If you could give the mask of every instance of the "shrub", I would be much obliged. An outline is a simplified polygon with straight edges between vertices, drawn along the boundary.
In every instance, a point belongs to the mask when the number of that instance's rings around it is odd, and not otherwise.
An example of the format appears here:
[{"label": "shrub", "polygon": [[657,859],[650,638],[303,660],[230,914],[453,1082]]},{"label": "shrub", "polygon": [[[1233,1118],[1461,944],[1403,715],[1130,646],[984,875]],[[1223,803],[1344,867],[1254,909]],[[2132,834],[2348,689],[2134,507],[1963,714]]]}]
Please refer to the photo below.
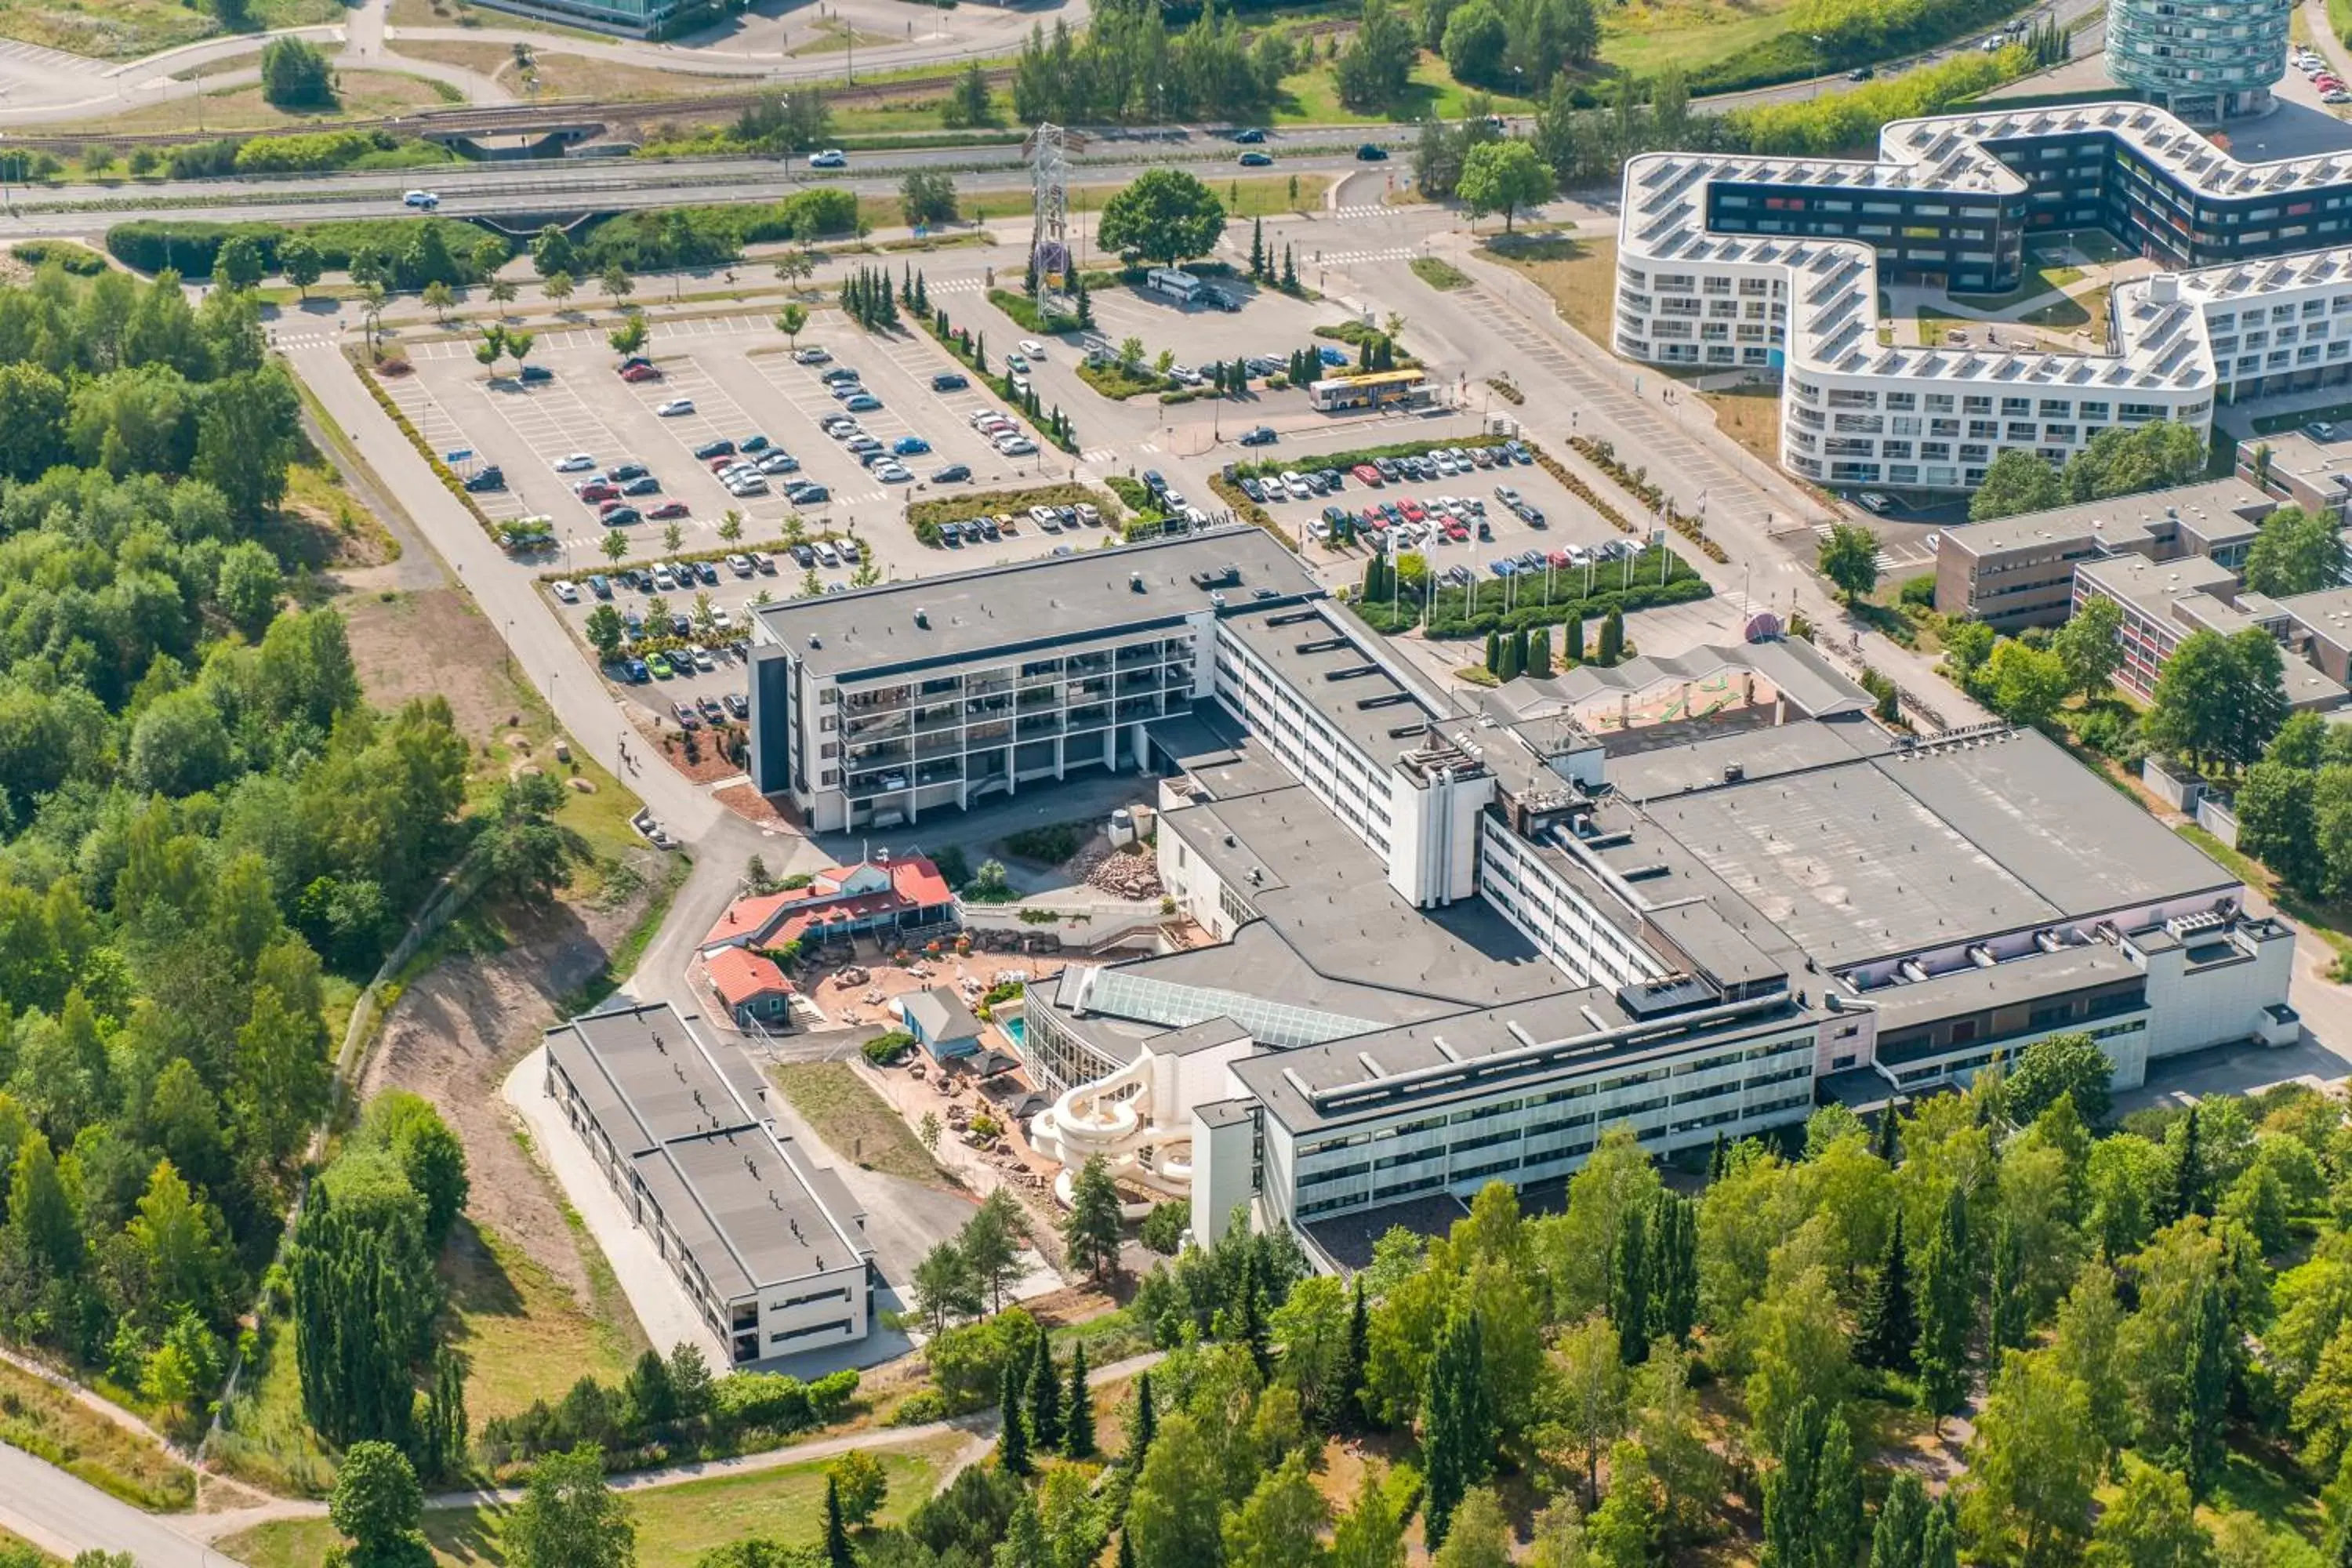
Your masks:
[{"label": "shrub", "polygon": [[1024,858],[1057,865],[1075,855],[1084,839],[1085,830],[1077,824],[1065,823],[1024,829],[1008,836],[1003,841],[1006,851]]},{"label": "shrub", "polygon": [[901,1059],[915,1048],[915,1037],[905,1030],[893,1030],[866,1041],[860,1048],[866,1059],[875,1067],[887,1067]]},{"label": "shrub", "polygon": [[94,276],[108,269],[104,257],[78,243],[68,240],[36,240],[20,241],[11,247],[11,253],[18,259],[36,268],[55,261],[68,274],[84,277]]},{"label": "shrub", "polygon": [[1932,608],[1935,595],[1936,578],[1934,574],[1924,574],[1906,580],[1901,586],[1899,596],[1902,604],[1915,607]]}]

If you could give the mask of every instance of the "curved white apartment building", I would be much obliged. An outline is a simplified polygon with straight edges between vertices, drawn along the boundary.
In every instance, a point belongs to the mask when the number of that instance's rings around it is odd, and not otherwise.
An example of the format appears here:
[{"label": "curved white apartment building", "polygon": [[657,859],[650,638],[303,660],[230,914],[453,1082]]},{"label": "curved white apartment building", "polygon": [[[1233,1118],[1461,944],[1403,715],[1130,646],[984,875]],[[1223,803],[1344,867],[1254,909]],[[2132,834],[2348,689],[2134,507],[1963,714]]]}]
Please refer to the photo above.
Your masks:
[{"label": "curved white apartment building", "polygon": [[[1657,364],[1779,371],[1785,380],[1781,460],[1791,472],[1821,483],[1932,490],[1972,489],[2000,449],[2023,447],[2059,463],[2106,428],[2166,418],[2209,431],[2214,404],[2299,394],[2352,382],[2352,153],[2248,165],[2229,156],[2171,114],[2139,103],[2101,103],[1890,122],[1876,163],[1668,153],[1633,159],[1624,172],[1613,341],[1619,354]],[[1881,290],[1892,283],[1995,293],[2017,285],[2028,235],[2093,228],[2174,269],[2116,286],[2107,306],[2105,353],[2058,353],[1979,346],[1895,346],[1882,341]]]}]

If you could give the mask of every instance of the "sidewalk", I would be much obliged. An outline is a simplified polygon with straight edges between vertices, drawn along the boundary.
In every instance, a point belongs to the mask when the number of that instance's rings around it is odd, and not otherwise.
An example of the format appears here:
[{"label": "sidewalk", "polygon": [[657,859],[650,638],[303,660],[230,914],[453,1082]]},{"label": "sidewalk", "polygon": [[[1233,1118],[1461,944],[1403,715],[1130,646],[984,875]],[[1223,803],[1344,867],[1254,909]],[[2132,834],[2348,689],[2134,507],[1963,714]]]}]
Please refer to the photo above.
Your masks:
[{"label": "sidewalk", "polygon": [[573,1131],[544,1092],[544,1047],[527,1055],[501,1083],[500,1095],[523,1116],[539,1157],[549,1167],[566,1200],[577,1210],[628,1298],[649,1342],[663,1352],[680,1342],[697,1344],[711,1367],[731,1366],[732,1357],[694,1310],[647,1233],[633,1221]]}]

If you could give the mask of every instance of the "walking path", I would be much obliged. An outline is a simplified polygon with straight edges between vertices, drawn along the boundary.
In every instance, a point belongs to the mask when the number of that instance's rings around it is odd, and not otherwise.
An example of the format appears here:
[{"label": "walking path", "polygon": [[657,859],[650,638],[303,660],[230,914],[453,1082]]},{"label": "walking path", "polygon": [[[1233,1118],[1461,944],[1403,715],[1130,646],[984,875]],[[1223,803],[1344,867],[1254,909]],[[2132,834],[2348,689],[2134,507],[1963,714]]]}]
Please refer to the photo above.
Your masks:
[{"label": "walking path", "polygon": [[[995,1440],[1000,1412],[991,1408],[950,1419],[897,1428],[865,1428],[808,1442],[721,1459],[688,1462],[615,1476],[608,1482],[613,1489],[625,1494],[820,1462],[854,1450],[868,1452],[919,1447],[940,1436],[961,1434],[971,1439],[938,1477],[935,1485],[943,1486],[961,1469],[985,1454]],[[219,1540],[271,1521],[326,1517],[327,1504],[299,1500],[278,1500],[261,1506],[189,1520],[190,1530],[205,1541]],[[522,1499],[521,1487],[456,1490],[426,1496],[423,1506],[431,1510],[509,1508]],[[1150,1369],[1164,1358],[1165,1352],[1150,1352],[1089,1370],[1090,1385],[1109,1384]]]}]

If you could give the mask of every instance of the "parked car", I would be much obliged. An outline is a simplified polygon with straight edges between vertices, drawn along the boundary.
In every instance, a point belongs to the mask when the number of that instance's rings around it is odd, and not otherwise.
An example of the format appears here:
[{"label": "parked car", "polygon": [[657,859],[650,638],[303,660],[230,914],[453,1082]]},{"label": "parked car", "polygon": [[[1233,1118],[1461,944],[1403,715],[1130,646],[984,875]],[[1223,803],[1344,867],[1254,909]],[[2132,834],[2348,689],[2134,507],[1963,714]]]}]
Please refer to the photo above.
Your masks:
[{"label": "parked car", "polygon": [[749,577],[753,574],[753,568],[748,556],[740,552],[733,552],[726,556],[726,562],[730,569],[739,577]]},{"label": "parked car", "polygon": [[959,373],[948,372],[932,376],[930,384],[932,390],[940,392],[962,391],[970,386],[969,378]]},{"label": "parked car", "polygon": [[935,483],[953,483],[969,481],[971,478],[971,469],[966,465],[958,463],[945,466],[931,474],[931,481]]},{"label": "parked car", "polygon": [[692,455],[698,459],[707,459],[717,457],[735,455],[737,448],[735,442],[730,439],[719,438],[700,444],[692,449]]},{"label": "parked car", "polygon": [[602,521],[609,527],[616,528],[636,523],[644,520],[636,508],[622,506],[604,515]]},{"label": "parked car", "polygon": [[653,476],[646,475],[630,480],[621,488],[624,496],[645,496],[659,493],[661,487],[659,480]]},{"label": "parked car", "polygon": [[758,470],[765,474],[774,475],[797,471],[801,466],[797,458],[782,451],[770,451],[761,457],[756,466]]},{"label": "parked car", "polygon": [[541,365],[523,365],[518,373],[518,380],[524,384],[531,384],[550,383],[554,379],[554,374],[549,367]]},{"label": "parked car", "polygon": [[879,398],[866,393],[860,392],[845,400],[844,406],[850,411],[858,413],[874,412],[882,409],[884,405]]},{"label": "parked car", "polygon": [[554,471],[563,473],[585,471],[596,468],[595,459],[590,455],[583,452],[575,452],[557,460],[553,465]]},{"label": "parked car", "polygon": [[505,489],[506,483],[501,468],[492,465],[478,471],[464,480],[464,488],[470,492],[479,493]]},{"label": "parked car", "polygon": [[661,374],[657,367],[648,364],[636,364],[623,369],[620,373],[621,378],[625,382],[634,384],[660,379]]},{"label": "parked car", "polygon": [[696,405],[691,398],[678,398],[667,401],[656,406],[656,413],[659,417],[677,417],[693,415],[696,411]]},{"label": "parked car", "polygon": [[654,507],[646,515],[654,521],[667,521],[683,519],[690,516],[690,509],[687,502],[679,500],[671,500]]},{"label": "parked car", "polygon": [[832,357],[827,350],[821,346],[813,344],[798,349],[793,356],[796,363],[805,365],[822,364],[829,362]]},{"label": "parked car", "polygon": [[926,454],[931,451],[930,444],[919,436],[908,435],[891,443],[889,449],[893,454],[902,456]]}]

